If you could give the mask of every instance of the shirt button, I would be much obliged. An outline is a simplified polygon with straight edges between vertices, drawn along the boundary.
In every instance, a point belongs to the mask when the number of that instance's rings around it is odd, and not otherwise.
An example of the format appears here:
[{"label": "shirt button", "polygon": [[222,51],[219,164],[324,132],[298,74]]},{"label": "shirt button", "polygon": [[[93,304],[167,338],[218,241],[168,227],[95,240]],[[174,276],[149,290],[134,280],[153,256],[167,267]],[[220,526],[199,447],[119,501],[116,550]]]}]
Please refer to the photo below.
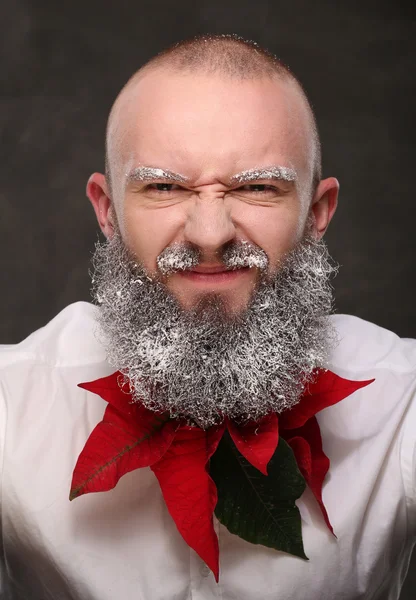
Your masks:
[{"label": "shirt button", "polygon": [[201,566],[200,572],[202,577],[207,577],[209,575],[210,571],[209,567],[205,564]]}]

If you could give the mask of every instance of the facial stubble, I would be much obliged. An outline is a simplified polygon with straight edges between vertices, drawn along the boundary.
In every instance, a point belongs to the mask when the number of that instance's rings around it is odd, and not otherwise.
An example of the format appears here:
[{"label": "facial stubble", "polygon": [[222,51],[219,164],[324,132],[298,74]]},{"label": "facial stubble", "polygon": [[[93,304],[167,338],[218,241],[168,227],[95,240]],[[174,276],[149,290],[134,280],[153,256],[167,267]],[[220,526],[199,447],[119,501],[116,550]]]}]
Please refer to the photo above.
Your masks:
[{"label": "facial stubble", "polygon": [[[279,413],[294,406],[299,400],[305,386],[312,380],[316,367],[325,367],[335,336],[329,320],[333,300],[330,276],[334,272],[325,243],[307,236],[283,258],[276,272],[272,275],[262,267],[258,283],[246,309],[236,316],[231,314],[221,294],[203,294],[194,308],[185,311],[168,289],[163,276],[151,277],[129,251],[117,233],[110,241],[97,245],[94,257],[94,296],[100,305],[98,320],[109,363],[122,372],[129,383],[133,399],[141,402],[151,410],[168,412],[172,418],[182,418],[188,423],[205,429],[221,421],[226,416],[240,423],[258,419],[271,412]],[[251,253],[245,244],[237,243],[228,247],[224,254],[227,264],[238,264],[241,257],[258,264],[263,251],[256,246]],[[193,255],[184,248],[184,256],[176,262],[196,266],[197,256],[184,262],[184,257]],[[176,248],[167,248],[168,258],[179,255]]]}]

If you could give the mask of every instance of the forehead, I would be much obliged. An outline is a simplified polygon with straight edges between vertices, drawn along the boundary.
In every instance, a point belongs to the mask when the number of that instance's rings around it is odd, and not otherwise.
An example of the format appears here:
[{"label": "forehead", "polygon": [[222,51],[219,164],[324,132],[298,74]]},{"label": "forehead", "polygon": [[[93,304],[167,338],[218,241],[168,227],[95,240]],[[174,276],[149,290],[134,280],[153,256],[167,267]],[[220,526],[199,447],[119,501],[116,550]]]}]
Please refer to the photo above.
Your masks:
[{"label": "forehead", "polygon": [[231,172],[268,164],[281,164],[301,170],[307,166],[310,149],[308,118],[304,100],[294,84],[275,78],[263,78],[244,80],[205,74],[191,75],[158,69],[139,78],[124,90],[118,99],[113,111],[108,140],[110,160],[124,170],[140,164],[153,164],[197,177],[204,172],[220,173]]}]

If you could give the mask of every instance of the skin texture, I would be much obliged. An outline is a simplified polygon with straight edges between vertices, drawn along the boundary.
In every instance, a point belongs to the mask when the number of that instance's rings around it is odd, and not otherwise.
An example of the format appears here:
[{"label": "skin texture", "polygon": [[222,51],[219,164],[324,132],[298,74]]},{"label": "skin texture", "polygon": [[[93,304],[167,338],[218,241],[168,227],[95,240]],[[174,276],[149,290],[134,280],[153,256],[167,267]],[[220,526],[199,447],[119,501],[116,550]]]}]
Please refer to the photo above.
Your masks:
[{"label": "skin texture", "polygon": [[[268,255],[270,274],[278,269],[280,259],[304,237],[308,217],[312,217],[312,232],[317,239],[322,237],[336,209],[339,184],[333,177],[322,180],[313,195],[311,191],[313,156],[308,112],[299,91],[291,81],[272,78],[240,80],[215,74],[184,74],[159,68],[145,73],[122,91],[112,110],[108,143],[112,180],[111,193],[103,173],[95,173],[88,179],[87,194],[94,208],[100,227],[107,238],[111,238],[117,225],[125,244],[149,274],[157,274],[157,257],[165,248],[178,243],[192,244],[202,253],[201,268],[220,266],[221,249],[232,240],[246,240],[262,248]],[[163,280],[184,309],[193,307],[204,293],[220,292],[232,312],[239,313],[246,307],[258,280],[257,268],[233,272],[229,277],[186,275],[176,272]],[[266,180],[230,185],[232,176],[249,169],[269,167],[273,165],[294,169],[297,175],[296,182]],[[181,174],[187,181],[178,185],[162,179],[157,182],[127,181],[126,175],[139,166],[159,168]]]}]

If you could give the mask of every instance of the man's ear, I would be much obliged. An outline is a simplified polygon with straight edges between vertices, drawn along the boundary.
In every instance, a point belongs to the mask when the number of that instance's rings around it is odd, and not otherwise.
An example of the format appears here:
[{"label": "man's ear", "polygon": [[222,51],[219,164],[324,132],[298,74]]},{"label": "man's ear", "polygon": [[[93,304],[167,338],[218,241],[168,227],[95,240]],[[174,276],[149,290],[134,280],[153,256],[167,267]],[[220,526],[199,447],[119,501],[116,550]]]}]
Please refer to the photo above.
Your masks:
[{"label": "man's ear", "polygon": [[110,198],[107,182],[105,176],[99,173],[93,173],[89,178],[86,189],[86,193],[94,209],[98,223],[103,233],[107,238],[112,239],[114,232],[114,225],[115,213],[113,215],[114,207]]},{"label": "man's ear", "polygon": [[318,239],[322,238],[336,210],[338,201],[339,185],[338,180],[333,177],[321,180],[315,192],[310,209],[310,217],[312,218],[313,230],[317,238]]}]

